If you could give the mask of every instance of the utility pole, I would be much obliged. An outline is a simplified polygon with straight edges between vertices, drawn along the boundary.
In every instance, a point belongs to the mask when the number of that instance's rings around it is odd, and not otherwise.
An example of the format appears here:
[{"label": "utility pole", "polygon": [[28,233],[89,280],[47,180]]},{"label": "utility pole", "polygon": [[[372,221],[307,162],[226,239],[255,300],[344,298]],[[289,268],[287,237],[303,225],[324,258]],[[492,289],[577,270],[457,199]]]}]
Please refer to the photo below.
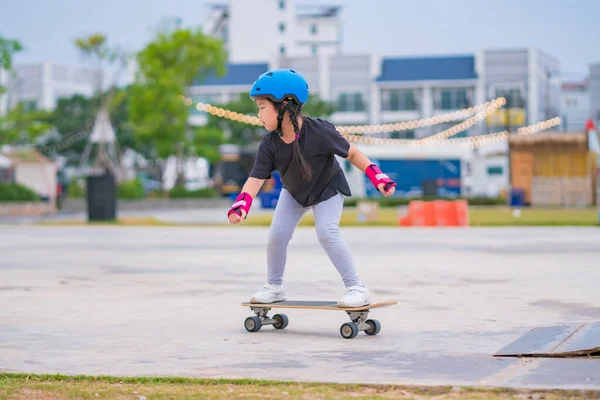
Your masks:
[{"label": "utility pole", "polygon": [[550,70],[546,71],[546,105],[545,109],[546,115],[546,120],[548,120],[551,118],[550,115],[550,82],[552,74]]}]

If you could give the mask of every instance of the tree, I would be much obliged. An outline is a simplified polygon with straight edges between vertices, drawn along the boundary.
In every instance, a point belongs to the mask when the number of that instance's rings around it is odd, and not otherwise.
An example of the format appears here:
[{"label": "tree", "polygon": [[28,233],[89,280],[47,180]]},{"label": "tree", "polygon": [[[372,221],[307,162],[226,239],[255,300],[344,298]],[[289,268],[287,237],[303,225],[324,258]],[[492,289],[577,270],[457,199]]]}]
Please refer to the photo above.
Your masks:
[{"label": "tree", "polygon": [[[202,145],[195,148],[198,153],[207,153],[200,138],[194,140],[194,131],[188,124],[188,112],[184,96],[186,89],[196,79],[201,79],[211,72],[220,75],[224,74],[226,54],[221,41],[203,34],[201,29],[181,29],[178,24],[174,29],[167,29],[159,32],[153,41],[137,54],[138,73],[132,89],[129,107],[129,114],[136,140],[155,149],[160,168],[161,160],[176,152],[181,156],[185,148],[194,143]],[[204,134],[212,138],[215,134],[208,131]],[[181,181],[182,172],[180,170],[178,181]]]},{"label": "tree", "polygon": [[[119,76],[125,68],[127,61],[127,55],[117,47],[110,47],[104,34],[97,33],[90,36],[76,39],[74,43],[82,56],[87,62],[92,69],[94,78],[94,89],[93,98],[99,100],[91,102],[94,118],[81,128],[87,131],[91,130],[95,121],[95,116],[105,112],[110,116],[111,107],[113,107],[113,101],[114,97],[118,91],[117,86]],[[94,163],[96,167],[112,170],[114,174],[119,163],[117,150],[115,149],[115,156],[118,160],[111,160],[110,157],[111,152],[106,148],[107,143],[100,142],[98,148],[98,153]],[[108,89],[104,89],[103,75],[115,67],[113,79],[107,82]],[[93,143],[89,141],[86,146],[81,164],[87,162],[87,158],[91,151]]]},{"label": "tree", "polygon": [[206,158],[212,166],[220,160],[219,146],[225,142],[223,132],[221,129],[216,128],[209,126],[202,126],[194,129],[194,136],[191,148],[191,153],[197,155],[195,156]]},{"label": "tree", "polygon": [[20,103],[8,112],[6,116],[0,118],[0,144],[9,144],[11,145],[31,143],[40,135],[50,130],[52,126],[47,122],[49,118],[49,113],[45,111],[29,110],[25,108],[24,104]]},{"label": "tree", "polygon": [[[3,69],[7,71],[12,71],[12,58],[14,54],[23,50],[23,45],[17,40],[7,39],[0,35],[0,69]],[[0,84],[0,95],[2,95],[7,89]]]},{"label": "tree", "polygon": [[[120,75],[123,72],[128,60],[127,54],[117,47],[112,47],[108,45],[106,35],[97,33],[86,37],[75,39],[74,43],[81,55],[91,68],[96,71],[103,71],[102,74],[98,74],[94,76],[94,96],[98,96],[101,100],[99,107],[107,107],[118,90],[117,85]],[[103,74],[108,72],[113,69],[113,79],[109,81],[107,91],[103,87]]]},{"label": "tree", "polygon": [[[91,98],[76,94],[68,98],[59,99],[55,108],[47,120],[56,128],[58,136],[45,144],[45,148],[50,148],[67,138],[76,136],[81,133],[89,133],[102,100],[105,94]],[[128,147],[137,150],[130,127],[127,110],[129,93],[129,88],[117,89],[109,106],[110,119],[121,147]],[[80,160],[86,144],[83,140],[77,140],[67,148],[58,148],[55,153],[66,156],[68,164],[75,165]]]},{"label": "tree", "polygon": [[[215,129],[221,129],[225,131],[229,143],[245,146],[257,142],[264,136],[265,132],[264,127],[255,126],[244,123],[221,118],[215,115],[209,115],[207,125]],[[326,117],[330,115],[334,112],[334,106],[329,103],[324,101],[317,95],[311,95],[309,100],[303,107],[303,114],[314,117]],[[249,93],[243,93],[236,99],[218,107],[248,115],[254,115],[258,112],[255,102],[249,97]]]}]

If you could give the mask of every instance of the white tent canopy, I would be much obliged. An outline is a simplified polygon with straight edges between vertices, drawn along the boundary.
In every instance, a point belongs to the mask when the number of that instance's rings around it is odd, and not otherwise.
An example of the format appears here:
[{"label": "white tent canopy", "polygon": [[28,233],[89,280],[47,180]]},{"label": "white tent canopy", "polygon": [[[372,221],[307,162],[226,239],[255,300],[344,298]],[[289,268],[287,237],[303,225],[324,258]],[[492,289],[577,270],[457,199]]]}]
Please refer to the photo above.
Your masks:
[{"label": "white tent canopy", "polygon": [[99,112],[95,121],[90,138],[91,143],[114,143],[116,139],[116,136],[113,128],[111,124],[108,112],[104,109],[99,111]]}]

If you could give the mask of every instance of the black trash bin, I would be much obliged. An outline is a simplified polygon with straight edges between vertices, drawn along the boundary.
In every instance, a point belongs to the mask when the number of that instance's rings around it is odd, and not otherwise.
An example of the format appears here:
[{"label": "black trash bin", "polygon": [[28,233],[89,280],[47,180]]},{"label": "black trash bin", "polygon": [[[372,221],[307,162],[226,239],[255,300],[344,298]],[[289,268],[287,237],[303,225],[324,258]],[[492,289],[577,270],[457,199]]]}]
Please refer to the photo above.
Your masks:
[{"label": "black trash bin", "polygon": [[423,182],[423,196],[428,197],[432,197],[437,196],[437,194],[438,184],[436,180],[426,180],[424,181]]},{"label": "black trash bin", "polygon": [[116,191],[116,181],[114,176],[110,172],[106,172],[102,175],[87,176],[87,197],[88,221],[107,221],[116,219],[116,210],[117,206]]}]

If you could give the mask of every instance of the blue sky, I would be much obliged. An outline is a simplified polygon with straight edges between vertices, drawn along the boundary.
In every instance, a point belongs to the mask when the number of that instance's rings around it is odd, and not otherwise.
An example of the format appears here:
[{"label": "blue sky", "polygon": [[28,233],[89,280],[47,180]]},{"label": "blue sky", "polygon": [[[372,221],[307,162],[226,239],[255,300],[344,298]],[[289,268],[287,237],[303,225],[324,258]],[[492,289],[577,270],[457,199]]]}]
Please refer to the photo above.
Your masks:
[{"label": "blue sky", "polygon": [[[481,49],[500,47],[537,47],[553,55],[560,60],[563,80],[575,80],[585,78],[590,62],[600,62],[600,0],[577,0],[573,1],[553,0],[432,0],[342,0],[335,2],[328,0],[322,3],[343,5],[343,50],[347,53],[369,53],[387,56],[433,55],[442,54],[471,54]],[[99,32],[107,34],[109,41],[133,51],[141,48],[153,37],[153,31],[163,18],[182,17],[184,26],[201,25],[209,2],[198,0],[0,0],[0,34],[6,37],[20,39],[27,50],[16,57],[15,62],[48,61],[75,63],[81,62],[72,43],[73,38]],[[318,1],[298,0],[299,4],[314,4]]]}]

